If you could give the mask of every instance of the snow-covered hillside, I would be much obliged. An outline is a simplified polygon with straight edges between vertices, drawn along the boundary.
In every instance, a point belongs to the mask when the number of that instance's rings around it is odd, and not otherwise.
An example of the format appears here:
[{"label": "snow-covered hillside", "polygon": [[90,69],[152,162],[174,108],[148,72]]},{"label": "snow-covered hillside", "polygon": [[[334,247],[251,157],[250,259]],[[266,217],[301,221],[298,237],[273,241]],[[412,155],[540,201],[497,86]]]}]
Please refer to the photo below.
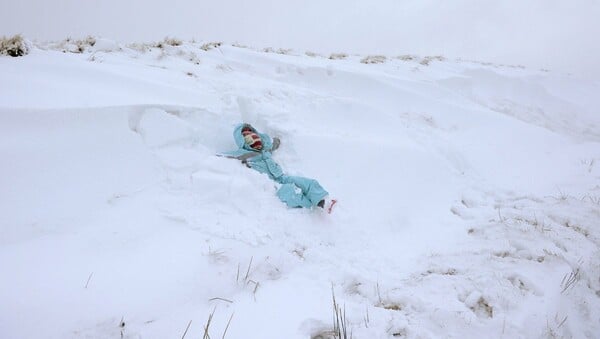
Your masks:
[{"label": "snow-covered hillside", "polygon": [[[286,50],[259,51],[239,46],[165,42],[160,47],[125,45],[99,38],[92,46],[86,42],[38,44],[29,55],[20,58],[0,57],[0,235],[0,338],[202,338],[207,324],[211,338],[333,338],[333,295],[345,314],[347,332],[354,338],[543,338],[550,337],[599,338],[600,326],[600,83],[544,70],[431,57],[407,56],[322,56]],[[242,120],[283,141],[273,158],[290,174],[314,177],[340,202],[331,216],[319,210],[289,209],[275,197],[276,183],[233,160],[214,156],[217,152],[235,149],[232,128]]]}]

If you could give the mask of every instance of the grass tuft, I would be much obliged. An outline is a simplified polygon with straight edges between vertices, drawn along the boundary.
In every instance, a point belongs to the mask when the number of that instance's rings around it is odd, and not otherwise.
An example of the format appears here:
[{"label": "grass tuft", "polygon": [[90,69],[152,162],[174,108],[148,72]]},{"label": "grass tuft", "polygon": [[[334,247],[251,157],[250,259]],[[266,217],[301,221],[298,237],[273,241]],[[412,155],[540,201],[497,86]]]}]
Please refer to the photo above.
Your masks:
[{"label": "grass tuft", "polygon": [[9,38],[3,36],[0,39],[0,55],[4,55],[14,57],[20,57],[26,55],[30,52],[31,48],[30,43],[18,34],[14,36]]},{"label": "grass tuft", "polygon": [[348,332],[347,320],[345,307],[345,305],[343,309],[337,302],[335,296],[334,290],[332,285],[332,291],[333,313],[333,327],[334,337],[338,339],[345,339],[352,338],[352,334]]},{"label": "grass tuft", "polygon": [[366,64],[376,64],[385,63],[387,59],[385,56],[381,55],[369,55],[362,59],[360,62]]},{"label": "grass tuft", "polygon": [[222,44],[222,42],[210,42],[204,44],[199,48],[205,51],[208,51],[212,49],[219,48]]}]

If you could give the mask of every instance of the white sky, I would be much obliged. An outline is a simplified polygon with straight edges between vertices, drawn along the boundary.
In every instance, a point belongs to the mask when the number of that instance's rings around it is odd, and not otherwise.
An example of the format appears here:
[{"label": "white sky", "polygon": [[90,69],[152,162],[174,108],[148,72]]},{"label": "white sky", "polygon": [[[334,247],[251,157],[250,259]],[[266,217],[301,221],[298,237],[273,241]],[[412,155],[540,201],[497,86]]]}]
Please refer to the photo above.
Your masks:
[{"label": "white sky", "polygon": [[49,40],[96,35],[121,41],[153,41],[169,36],[185,39],[212,40],[238,42],[256,47],[279,47],[326,52],[405,54],[411,53],[424,55],[439,54],[449,57],[459,57],[567,71],[600,77],[600,0],[452,0],[322,0],[256,0],[252,1],[234,0],[211,1],[201,0],[0,0],[0,35],[23,34],[30,39]]}]

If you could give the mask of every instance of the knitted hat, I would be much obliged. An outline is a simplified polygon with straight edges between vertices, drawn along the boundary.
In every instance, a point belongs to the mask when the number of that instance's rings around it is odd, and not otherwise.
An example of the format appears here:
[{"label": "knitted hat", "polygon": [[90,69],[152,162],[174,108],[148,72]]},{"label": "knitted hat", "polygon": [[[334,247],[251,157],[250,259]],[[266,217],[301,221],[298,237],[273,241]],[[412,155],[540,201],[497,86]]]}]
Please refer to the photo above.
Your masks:
[{"label": "knitted hat", "polygon": [[256,150],[262,150],[263,145],[260,136],[250,128],[246,127],[242,129],[242,135],[247,145]]}]

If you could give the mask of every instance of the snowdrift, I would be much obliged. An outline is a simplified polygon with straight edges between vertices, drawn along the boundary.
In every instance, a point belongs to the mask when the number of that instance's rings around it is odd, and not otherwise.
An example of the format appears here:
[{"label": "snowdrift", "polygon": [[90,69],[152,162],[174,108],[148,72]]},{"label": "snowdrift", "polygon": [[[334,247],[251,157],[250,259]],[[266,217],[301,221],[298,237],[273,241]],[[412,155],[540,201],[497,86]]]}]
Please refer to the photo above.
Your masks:
[{"label": "snowdrift", "polygon": [[[4,156],[0,174],[0,338],[147,338],[202,337],[206,331],[213,337],[240,338],[334,338],[332,295],[345,313],[345,328],[353,338],[523,337],[595,337],[600,331],[600,128],[599,83],[542,70],[417,56],[370,58],[378,63],[361,62],[367,55],[333,59],[291,51],[267,52],[225,45],[194,43],[127,46],[101,39],[78,48],[66,43],[38,44],[25,58],[0,58],[0,153]],[[233,149],[232,127],[242,120],[283,141],[274,156],[288,174],[315,177],[340,202],[333,214],[285,207],[275,196],[276,184],[234,160],[214,156],[217,152]]]}]

